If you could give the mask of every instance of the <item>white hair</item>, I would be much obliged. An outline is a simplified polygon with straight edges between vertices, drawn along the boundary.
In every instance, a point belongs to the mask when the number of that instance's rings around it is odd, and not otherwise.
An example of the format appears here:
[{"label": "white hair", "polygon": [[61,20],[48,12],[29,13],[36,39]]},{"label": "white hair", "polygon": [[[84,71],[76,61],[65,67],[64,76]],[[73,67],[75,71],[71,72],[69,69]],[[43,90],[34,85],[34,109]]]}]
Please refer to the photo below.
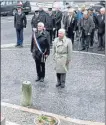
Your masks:
[{"label": "white hair", "polygon": [[37,24],[41,26],[44,27],[44,23],[43,22],[40,22]]},{"label": "white hair", "polygon": [[86,15],[88,14],[88,11],[84,11],[83,14]]},{"label": "white hair", "polygon": [[105,8],[101,8],[100,11],[105,11]]},{"label": "white hair", "polygon": [[61,29],[63,28],[59,29],[59,32],[63,32],[61,33],[65,34],[65,29]]},{"label": "white hair", "polygon": [[81,8],[78,8],[79,11],[81,11]]},{"label": "white hair", "polygon": [[71,8],[67,11],[70,12],[74,12],[74,10],[75,9]]}]

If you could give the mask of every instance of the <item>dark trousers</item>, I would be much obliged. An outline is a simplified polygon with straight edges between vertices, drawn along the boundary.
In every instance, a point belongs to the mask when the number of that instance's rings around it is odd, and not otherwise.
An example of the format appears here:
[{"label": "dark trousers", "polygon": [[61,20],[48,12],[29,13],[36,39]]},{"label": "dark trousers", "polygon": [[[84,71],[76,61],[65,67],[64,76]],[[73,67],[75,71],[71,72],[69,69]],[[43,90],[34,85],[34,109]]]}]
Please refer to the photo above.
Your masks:
[{"label": "dark trousers", "polygon": [[105,48],[105,34],[98,34],[99,46],[101,48]]},{"label": "dark trousers", "polygon": [[57,76],[57,80],[58,84],[64,85],[65,83],[66,77],[66,73],[57,73],[56,76]]},{"label": "dark trousers", "polygon": [[90,45],[91,46],[93,46],[94,42],[94,29],[91,34]]},{"label": "dark trousers", "polygon": [[89,45],[91,37],[90,35],[85,36],[85,34],[82,38],[81,43],[82,48],[85,48],[83,49],[88,48],[89,48]]},{"label": "dark trousers", "polygon": [[74,41],[74,33],[69,29],[67,33],[67,37],[71,39],[73,45]]},{"label": "dark trousers", "polygon": [[58,38],[58,30],[60,29],[57,29],[53,31],[53,38],[54,40],[57,36]]},{"label": "dark trousers", "polygon": [[53,30],[46,30],[49,32],[50,36],[50,44],[52,44],[53,36]]},{"label": "dark trousers", "polygon": [[17,45],[22,45],[23,43],[23,29],[16,29],[17,39]]},{"label": "dark trousers", "polygon": [[35,60],[36,66],[37,76],[40,78],[44,78],[45,76],[45,63],[40,61],[41,60]]}]

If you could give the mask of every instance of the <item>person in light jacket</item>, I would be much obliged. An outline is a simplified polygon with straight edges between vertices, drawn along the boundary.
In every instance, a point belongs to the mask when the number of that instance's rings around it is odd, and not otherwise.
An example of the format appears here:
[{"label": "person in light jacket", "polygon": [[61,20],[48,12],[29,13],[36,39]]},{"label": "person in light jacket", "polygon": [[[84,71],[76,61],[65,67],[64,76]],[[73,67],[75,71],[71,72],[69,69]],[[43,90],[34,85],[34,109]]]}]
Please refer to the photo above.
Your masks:
[{"label": "person in light jacket", "polygon": [[56,87],[60,87],[59,86],[62,88],[66,87],[65,86],[65,84],[66,74],[68,70],[69,64],[71,62],[72,52],[72,41],[68,38],[66,37],[65,33],[65,29],[59,29],[58,37],[56,38],[55,39],[53,43],[53,54],[55,63],[55,67],[57,78],[57,82]]}]

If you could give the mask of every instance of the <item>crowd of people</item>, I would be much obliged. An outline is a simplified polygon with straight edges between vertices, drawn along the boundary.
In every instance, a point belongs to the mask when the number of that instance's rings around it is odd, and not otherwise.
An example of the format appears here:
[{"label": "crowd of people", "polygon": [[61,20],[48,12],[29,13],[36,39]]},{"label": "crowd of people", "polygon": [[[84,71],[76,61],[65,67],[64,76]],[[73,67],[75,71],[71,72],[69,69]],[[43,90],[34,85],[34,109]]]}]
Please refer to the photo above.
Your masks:
[{"label": "crowd of people", "polygon": [[[54,12],[52,9],[53,8],[48,8],[48,10],[46,13],[43,9],[43,7],[39,7],[39,9],[36,9],[31,21],[31,23],[32,29],[36,30],[38,22],[43,22],[45,27],[45,30],[49,32],[50,36],[50,43],[52,46],[52,40],[53,42],[54,38],[58,36],[58,31],[60,28],[64,28],[66,31],[66,36],[71,39],[72,43],[74,44],[75,39],[79,38],[80,36],[81,47],[83,47],[79,50],[84,50],[88,51],[90,47],[92,48],[94,43],[95,37],[97,36],[99,37],[95,38],[98,39],[98,50],[101,51],[105,49],[105,39],[104,41],[105,33],[105,12],[106,14],[105,8],[101,8],[99,12],[96,11],[92,8],[86,9],[86,7],[79,8],[76,10],[74,9],[70,6],[68,6],[66,11],[63,14],[60,10],[59,7],[56,7]],[[25,14],[22,14],[19,19],[18,13],[17,15],[16,13],[14,24],[17,30],[17,38],[19,38],[22,40],[17,40],[17,46],[18,44],[22,46],[23,42],[23,28],[26,27],[27,21]],[[20,6],[18,9],[19,14],[21,13],[20,10],[21,12]],[[20,23],[18,27],[18,25],[21,21],[21,29],[20,27]],[[18,31],[21,31],[20,36]],[[96,34],[96,36],[94,35]],[[20,29],[22,30],[19,30]]]},{"label": "crowd of people", "polygon": [[[38,81],[43,82],[45,77],[45,64],[46,60],[50,53],[50,45],[51,47],[52,45],[55,64],[56,75],[57,77],[57,82],[56,87],[61,86],[61,88],[64,88],[65,86],[66,72],[67,74],[69,64],[71,60],[72,50],[74,43],[75,39],[75,35],[76,35],[76,39],[80,37],[81,38],[77,40],[80,40],[81,44],[81,51],[85,50],[88,51],[91,46],[92,48],[94,43],[95,37],[95,32],[97,32],[98,36],[98,50],[102,52],[105,48],[105,8],[101,8],[98,14],[96,11],[91,8],[87,9],[84,7],[77,9],[79,10],[74,10],[73,8],[69,6],[65,12],[63,14],[57,6],[53,12],[52,8],[48,8],[47,12],[44,11],[42,7],[36,10],[32,18],[31,23],[32,28],[31,45],[31,49],[32,55],[35,61],[36,66],[37,76],[36,82]],[[24,13],[22,13],[22,9],[20,6],[18,9],[18,13],[15,14],[14,19],[14,25],[16,29],[17,37],[17,42],[16,47],[23,47],[23,28],[26,28],[27,23],[27,19]]]}]

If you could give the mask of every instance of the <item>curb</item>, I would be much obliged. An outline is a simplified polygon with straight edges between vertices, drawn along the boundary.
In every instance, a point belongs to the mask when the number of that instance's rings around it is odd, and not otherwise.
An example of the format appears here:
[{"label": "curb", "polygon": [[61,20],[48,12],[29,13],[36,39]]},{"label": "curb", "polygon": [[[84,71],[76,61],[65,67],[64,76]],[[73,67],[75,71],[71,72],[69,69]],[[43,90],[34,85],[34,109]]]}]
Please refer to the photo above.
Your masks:
[{"label": "curb", "polygon": [[11,108],[23,111],[33,113],[39,115],[43,114],[46,115],[52,116],[58,118],[58,119],[73,123],[75,123],[81,125],[105,125],[105,123],[99,122],[87,121],[76,119],[75,119],[68,117],[63,116],[50,113],[42,111],[41,111],[34,109],[29,108],[20,106],[19,105],[11,104],[3,102],[1,102],[1,106],[5,106]]},{"label": "curb", "polygon": [[20,125],[12,122],[6,121],[6,125]]},{"label": "curb", "polygon": [[[19,49],[14,46],[17,44],[12,43],[10,44],[5,44],[1,45],[1,49],[14,49],[12,48],[17,49]],[[76,51],[72,51],[75,53],[87,54],[92,55],[105,56],[105,54],[101,54],[89,52]],[[30,47],[30,44],[25,44],[23,47],[23,48]],[[51,48],[51,50],[52,50],[52,49]]]}]

